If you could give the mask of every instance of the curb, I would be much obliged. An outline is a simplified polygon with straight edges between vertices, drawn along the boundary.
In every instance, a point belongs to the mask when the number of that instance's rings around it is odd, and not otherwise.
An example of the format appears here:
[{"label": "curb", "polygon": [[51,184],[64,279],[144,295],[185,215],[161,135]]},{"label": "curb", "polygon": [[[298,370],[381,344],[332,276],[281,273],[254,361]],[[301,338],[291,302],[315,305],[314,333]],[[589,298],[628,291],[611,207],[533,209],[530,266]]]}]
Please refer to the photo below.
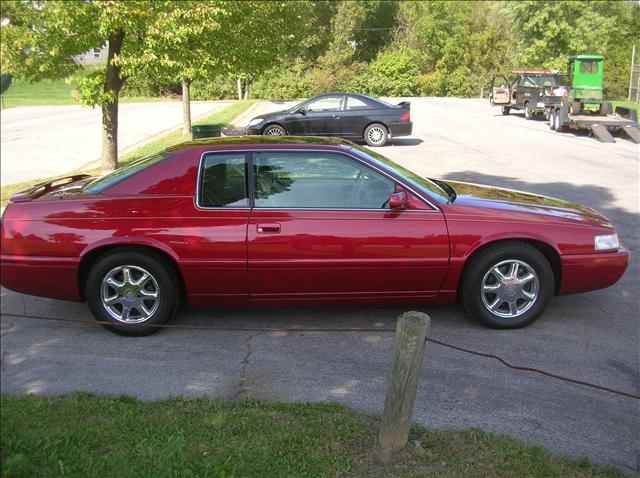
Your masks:
[{"label": "curb", "polygon": [[264,109],[267,103],[266,101],[262,100],[258,100],[248,109],[241,113],[228,124],[222,131],[222,136],[235,136],[244,134],[244,129],[248,121],[247,120],[256,115],[256,111],[259,109]]}]

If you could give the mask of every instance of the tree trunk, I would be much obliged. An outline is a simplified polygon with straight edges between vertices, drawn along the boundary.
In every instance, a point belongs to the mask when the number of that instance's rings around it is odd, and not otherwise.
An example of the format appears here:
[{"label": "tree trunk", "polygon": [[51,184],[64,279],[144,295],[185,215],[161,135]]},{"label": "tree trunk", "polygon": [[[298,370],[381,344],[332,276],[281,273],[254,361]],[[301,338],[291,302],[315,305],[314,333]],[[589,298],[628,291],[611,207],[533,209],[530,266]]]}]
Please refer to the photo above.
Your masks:
[{"label": "tree trunk", "polygon": [[182,79],[182,94],[183,116],[183,132],[187,134],[191,134],[191,122],[190,99],[190,79]]},{"label": "tree trunk", "polygon": [[242,100],[242,81],[239,77],[237,80],[237,86],[238,100]]},{"label": "tree trunk", "polygon": [[113,64],[113,60],[120,54],[125,33],[121,30],[109,34],[108,54],[106,68],[106,76],[104,88],[104,93],[112,93],[113,99],[110,103],[102,105],[102,148],[101,167],[103,172],[108,172],[117,169],[118,165],[118,147],[117,143],[118,131],[118,106],[119,94],[123,84],[123,81],[120,75],[121,71],[121,67]]},{"label": "tree trunk", "polygon": [[245,82],[244,96],[244,100],[248,100],[249,98],[249,79],[246,79]]}]

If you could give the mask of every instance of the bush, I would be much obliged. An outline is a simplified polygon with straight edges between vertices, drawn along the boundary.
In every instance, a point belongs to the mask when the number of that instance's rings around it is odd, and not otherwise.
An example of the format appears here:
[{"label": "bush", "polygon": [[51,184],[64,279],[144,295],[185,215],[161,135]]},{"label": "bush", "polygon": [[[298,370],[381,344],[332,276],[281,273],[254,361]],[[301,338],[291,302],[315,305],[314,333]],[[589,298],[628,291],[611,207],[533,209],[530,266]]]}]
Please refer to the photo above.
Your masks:
[{"label": "bush", "polygon": [[236,79],[225,75],[220,75],[207,80],[196,80],[192,82],[190,90],[191,98],[193,100],[208,100],[231,99],[235,99],[237,94]]},{"label": "bush", "polygon": [[124,84],[121,92],[122,96],[137,97],[157,97],[175,95],[181,95],[181,82],[161,81],[146,77],[142,78],[138,77],[130,77]]},{"label": "bush", "polygon": [[250,88],[250,96],[254,98],[271,99],[280,100],[301,98],[310,96],[311,92],[307,78],[309,67],[302,59],[298,58],[293,62],[281,65],[266,72],[258,78],[253,81]]}]

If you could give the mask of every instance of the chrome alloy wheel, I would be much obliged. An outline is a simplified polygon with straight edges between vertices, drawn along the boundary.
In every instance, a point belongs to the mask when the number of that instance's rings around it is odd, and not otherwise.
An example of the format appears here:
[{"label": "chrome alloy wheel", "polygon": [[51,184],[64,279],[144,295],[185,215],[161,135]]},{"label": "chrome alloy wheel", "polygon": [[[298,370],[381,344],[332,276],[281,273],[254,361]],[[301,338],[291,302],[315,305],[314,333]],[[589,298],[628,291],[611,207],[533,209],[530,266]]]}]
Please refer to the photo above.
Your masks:
[{"label": "chrome alloy wheel", "polygon": [[539,291],[539,279],[534,269],[528,264],[520,260],[508,259],[496,264],[485,274],[481,283],[481,295],[484,306],[494,315],[504,318],[515,318],[520,316],[530,309],[537,300]]},{"label": "chrome alloy wheel", "polygon": [[141,267],[130,265],[123,265],[115,268],[108,272],[104,277],[101,284],[101,299],[103,306],[110,316],[121,323],[136,324],[144,322],[153,316],[160,303],[160,290],[156,279],[147,271]]},{"label": "chrome alloy wheel", "polygon": [[264,135],[269,136],[274,135],[279,136],[283,135],[283,131],[279,128],[275,127],[269,127],[265,130]]},{"label": "chrome alloy wheel", "polygon": [[368,140],[373,144],[380,144],[384,143],[386,131],[380,126],[375,126],[370,128],[367,134]]}]

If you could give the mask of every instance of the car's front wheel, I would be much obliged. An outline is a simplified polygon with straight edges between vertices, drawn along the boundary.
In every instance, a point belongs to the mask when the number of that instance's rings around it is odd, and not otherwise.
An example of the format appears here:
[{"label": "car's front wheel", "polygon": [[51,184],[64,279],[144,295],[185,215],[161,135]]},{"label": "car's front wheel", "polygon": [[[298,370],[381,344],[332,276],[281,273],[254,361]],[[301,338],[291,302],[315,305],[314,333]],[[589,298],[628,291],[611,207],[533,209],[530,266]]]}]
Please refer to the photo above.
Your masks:
[{"label": "car's front wheel", "polygon": [[382,146],[386,144],[388,140],[388,131],[386,127],[381,124],[375,123],[370,125],[365,129],[364,134],[364,138],[366,142],[369,146],[376,147]]},{"label": "car's front wheel", "polygon": [[265,136],[283,136],[287,134],[285,129],[282,126],[278,125],[268,125],[264,130],[262,134]]},{"label": "car's front wheel", "polygon": [[122,335],[135,336],[149,335],[159,329],[155,326],[166,323],[175,313],[178,305],[180,288],[170,264],[153,254],[135,250],[122,250],[102,257],[94,264],[86,278],[85,296],[89,307],[96,320],[108,323],[103,325],[111,331]]},{"label": "car's front wheel", "polygon": [[541,252],[531,245],[517,242],[508,242],[487,247],[472,258],[466,267],[462,282],[462,299],[468,314],[489,328],[511,329],[525,327],[540,317],[553,294],[554,286],[554,275],[550,263]]}]

